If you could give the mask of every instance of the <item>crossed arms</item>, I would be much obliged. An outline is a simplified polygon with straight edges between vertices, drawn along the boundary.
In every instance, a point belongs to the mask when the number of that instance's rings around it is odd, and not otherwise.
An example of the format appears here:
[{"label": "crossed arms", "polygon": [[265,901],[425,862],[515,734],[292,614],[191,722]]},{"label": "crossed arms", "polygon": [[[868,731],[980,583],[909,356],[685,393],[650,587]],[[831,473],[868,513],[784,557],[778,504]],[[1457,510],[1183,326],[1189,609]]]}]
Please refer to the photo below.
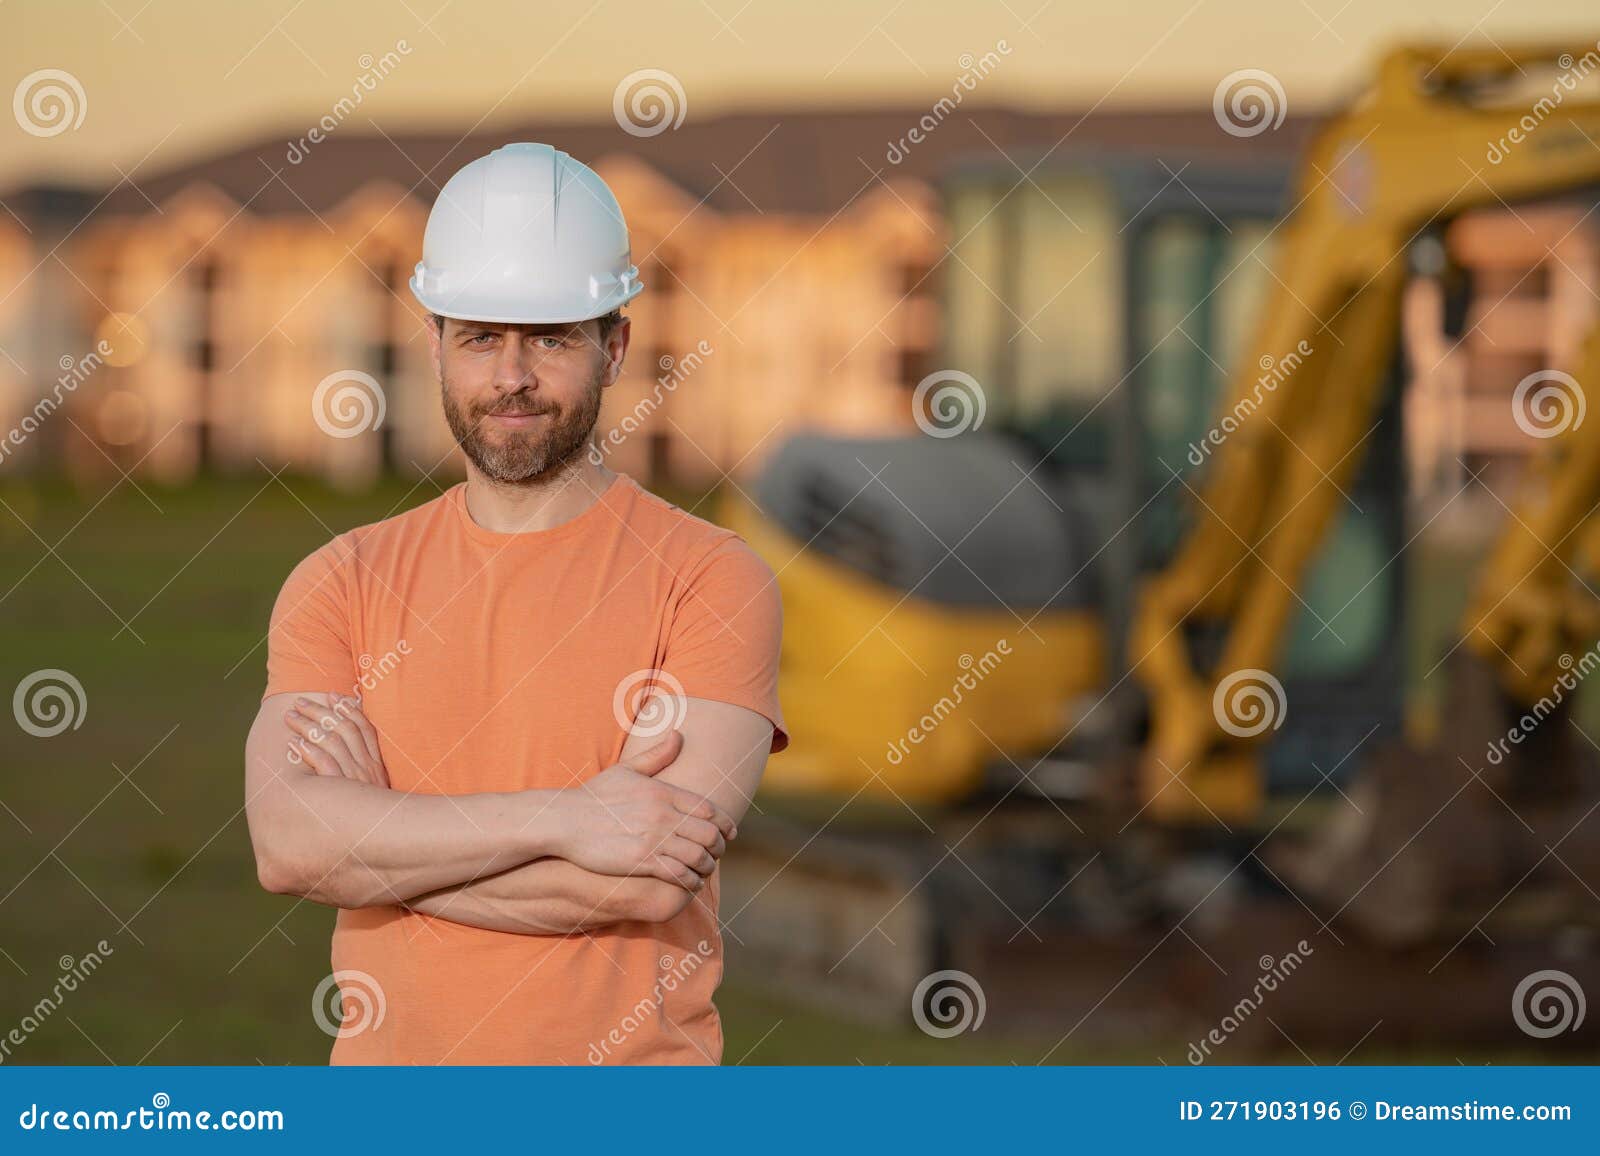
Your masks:
[{"label": "crossed arms", "polygon": [[565,934],[628,920],[663,922],[691,903],[733,836],[764,770],[773,725],[759,714],[730,704],[690,698],[679,730],[657,739],[630,734],[618,764],[571,788],[446,796],[391,791],[374,730],[353,699],[311,693],[273,695],[264,700],[246,743],[246,811],[261,884],[268,890],[345,908],[395,905],[467,925],[523,934]]}]

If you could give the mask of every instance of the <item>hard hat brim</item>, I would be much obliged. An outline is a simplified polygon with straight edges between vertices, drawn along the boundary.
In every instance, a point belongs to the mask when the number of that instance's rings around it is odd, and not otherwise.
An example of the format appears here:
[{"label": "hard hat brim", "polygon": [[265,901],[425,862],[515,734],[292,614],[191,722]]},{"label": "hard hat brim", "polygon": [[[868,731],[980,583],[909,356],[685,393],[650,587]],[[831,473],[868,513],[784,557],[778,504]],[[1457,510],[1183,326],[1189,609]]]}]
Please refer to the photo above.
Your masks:
[{"label": "hard hat brim", "polygon": [[534,308],[514,313],[474,306],[469,302],[452,300],[444,297],[432,298],[422,290],[419,277],[415,275],[407,282],[412,294],[423,307],[435,315],[463,321],[475,321],[500,324],[570,324],[603,317],[630,301],[644,290],[637,282],[629,289],[602,303],[591,302],[578,312]]}]

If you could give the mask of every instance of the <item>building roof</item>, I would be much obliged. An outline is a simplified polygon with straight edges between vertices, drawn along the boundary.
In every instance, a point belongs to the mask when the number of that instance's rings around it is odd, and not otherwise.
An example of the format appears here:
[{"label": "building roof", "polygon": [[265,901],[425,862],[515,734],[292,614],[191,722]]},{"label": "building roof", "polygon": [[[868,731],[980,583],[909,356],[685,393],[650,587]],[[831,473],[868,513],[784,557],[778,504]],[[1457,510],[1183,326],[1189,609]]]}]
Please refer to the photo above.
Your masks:
[{"label": "building roof", "polygon": [[[1287,164],[1297,156],[1317,123],[1312,117],[1289,117],[1277,130],[1244,140],[1222,131],[1208,109],[1036,113],[1003,108],[957,107],[913,144],[906,135],[931,112],[919,106],[902,109],[769,111],[686,119],[679,127],[648,138],[628,134],[612,120],[581,122],[534,121],[490,132],[375,132],[360,124],[339,125],[318,143],[299,142],[300,163],[290,163],[291,138],[274,138],[167,169],[140,170],[106,196],[104,190],[66,190],[55,184],[25,186],[0,197],[18,214],[85,212],[83,194],[89,192],[99,214],[144,213],[194,183],[208,183],[259,215],[322,213],[373,180],[393,180],[430,204],[440,186],[464,163],[512,140],[543,140],[589,163],[618,152],[636,157],[714,209],[734,213],[830,214],[848,204],[876,172],[937,181],[959,167],[988,164],[1014,172],[1012,162],[1026,170],[1048,153],[1046,165],[1071,163],[1074,157],[1126,154],[1223,163]],[[887,153],[897,143],[904,159],[891,164]]]}]

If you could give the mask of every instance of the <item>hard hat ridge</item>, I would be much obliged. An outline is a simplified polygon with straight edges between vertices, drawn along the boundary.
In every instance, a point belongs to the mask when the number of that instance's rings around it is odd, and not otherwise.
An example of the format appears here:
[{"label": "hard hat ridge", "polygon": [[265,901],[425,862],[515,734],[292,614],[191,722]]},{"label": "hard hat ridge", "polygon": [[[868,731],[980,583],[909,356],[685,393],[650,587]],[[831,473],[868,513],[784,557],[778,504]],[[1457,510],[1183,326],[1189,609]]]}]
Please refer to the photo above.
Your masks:
[{"label": "hard hat ridge", "polygon": [[444,186],[428,218],[422,256],[409,285],[422,306],[439,316],[504,323],[564,323],[604,316],[636,296],[643,288],[631,259],[626,225],[614,195],[594,170],[547,144],[516,141],[464,165]]}]

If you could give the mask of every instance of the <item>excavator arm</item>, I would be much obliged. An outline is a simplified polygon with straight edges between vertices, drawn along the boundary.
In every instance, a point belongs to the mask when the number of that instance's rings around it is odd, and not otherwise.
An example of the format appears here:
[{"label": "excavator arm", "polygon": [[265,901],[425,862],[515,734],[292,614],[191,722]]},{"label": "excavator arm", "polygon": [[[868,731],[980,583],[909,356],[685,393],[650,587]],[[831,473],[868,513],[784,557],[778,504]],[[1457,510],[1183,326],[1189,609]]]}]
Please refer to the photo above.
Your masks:
[{"label": "excavator arm", "polygon": [[[1383,402],[1398,333],[1406,248],[1429,225],[1476,206],[1532,198],[1600,181],[1600,102],[1579,102],[1569,93],[1600,64],[1600,47],[1554,45],[1507,49],[1401,49],[1384,58],[1372,89],[1318,133],[1303,164],[1294,204],[1284,224],[1274,295],[1226,391],[1207,471],[1193,493],[1196,520],[1173,558],[1142,590],[1129,637],[1129,662],[1149,694],[1153,729],[1140,769],[1141,790],[1151,815],[1172,822],[1253,816],[1263,797],[1259,726],[1228,725],[1239,679],[1270,671],[1279,660],[1309,563],[1327,535]],[[1508,593],[1474,632],[1486,649],[1549,655],[1580,612],[1567,611],[1560,631],[1546,623],[1539,592],[1566,572],[1541,544],[1574,519],[1594,481],[1575,473],[1526,541],[1502,543],[1486,590]],[[1220,630],[1223,641],[1216,665],[1202,670],[1192,656],[1192,628],[1205,621]],[[1543,95],[1506,97],[1506,88],[1527,84],[1527,65],[1557,69]],[[1574,454],[1593,473],[1600,454]],[[1572,532],[1573,549],[1594,536]]]},{"label": "excavator arm", "polygon": [[1530,436],[1548,438],[1545,449],[1536,456],[1521,510],[1514,511],[1484,567],[1461,628],[1469,646],[1497,669],[1501,686],[1514,701],[1530,706],[1553,692],[1561,680],[1586,677],[1600,656],[1586,654],[1600,639],[1600,516],[1600,420],[1587,419],[1585,390],[1600,382],[1600,325],[1593,327],[1571,371],[1538,375],[1515,401]]}]

